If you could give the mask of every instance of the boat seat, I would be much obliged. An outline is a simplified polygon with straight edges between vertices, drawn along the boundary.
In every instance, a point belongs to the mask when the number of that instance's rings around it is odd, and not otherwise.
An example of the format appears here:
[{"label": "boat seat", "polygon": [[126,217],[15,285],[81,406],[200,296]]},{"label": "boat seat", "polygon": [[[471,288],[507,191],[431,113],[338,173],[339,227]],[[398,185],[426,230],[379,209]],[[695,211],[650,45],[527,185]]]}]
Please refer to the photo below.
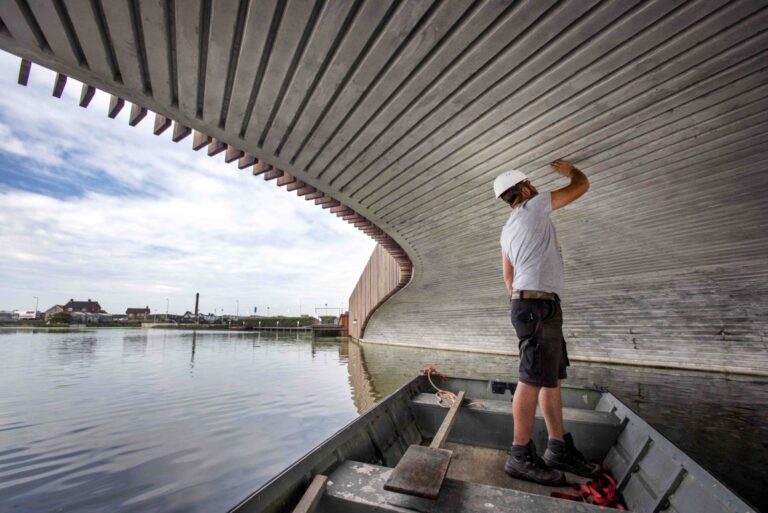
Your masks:
[{"label": "boat seat", "polygon": [[[458,443],[501,449],[506,449],[511,445],[513,432],[512,408],[509,400],[505,401],[482,399],[482,406],[463,407],[450,433],[448,441]],[[584,408],[571,408],[563,407],[563,418],[566,431],[571,432],[580,451],[591,461],[603,461],[622,429],[621,423],[617,416],[610,412]],[[419,393],[414,396],[410,403],[420,431],[426,439],[434,436],[445,414],[446,409],[440,405],[437,397],[430,393]],[[541,452],[545,448],[547,439],[546,425],[541,411],[537,409],[532,439]]]},{"label": "boat seat", "polygon": [[615,511],[607,508],[527,493],[505,488],[450,479],[444,481],[440,494],[436,500],[427,499],[386,491],[383,487],[391,472],[391,468],[347,460],[336,468],[329,478],[324,496],[318,506],[317,513],[346,512],[352,513],[377,512],[398,512],[403,513],[411,511],[426,513],[479,513],[515,511],[530,513],[595,513]]}]

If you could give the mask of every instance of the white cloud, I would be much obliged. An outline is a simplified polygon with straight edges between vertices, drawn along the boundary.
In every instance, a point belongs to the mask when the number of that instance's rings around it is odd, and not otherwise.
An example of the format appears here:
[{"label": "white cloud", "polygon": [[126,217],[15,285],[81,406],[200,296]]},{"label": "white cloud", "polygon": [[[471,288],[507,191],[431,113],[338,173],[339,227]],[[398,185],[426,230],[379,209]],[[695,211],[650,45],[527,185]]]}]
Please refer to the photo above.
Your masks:
[{"label": "white cloud", "polygon": [[35,66],[27,88],[15,84],[19,58],[0,52],[0,158],[13,157],[21,169],[0,169],[0,178],[22,171],[22,176],[53,187],[77,188],[85,184],[86,193],[52,195],[20,189],[7,179],[0,193],[0,309],[32,308],[34,296],[39,296],[41,309],[71,299],[97,299],[108,311],[119,312],[130,306],[145,306],[164,312],[167,297],[174,313],[193,308],[195,292],[200,291],[203,309],[233,312],[238,298],[241,314],[257,306],[278,313],[295,314],[301,300],[305,314],[325,303],[335,306],[346,300],[376,243],[346,223],[299,197],[223,162],[222,155],[212,159],[191,150],[189,139],[174,145],[168,132],[157,138],[151,132],[151,118],[134,128],[127,126],[127,107],[116,120],[106,118],[107,96],[99,93],[88,110],[78,107],[79,84],[70,80],[62,100],[51,97],[53,74]]}]

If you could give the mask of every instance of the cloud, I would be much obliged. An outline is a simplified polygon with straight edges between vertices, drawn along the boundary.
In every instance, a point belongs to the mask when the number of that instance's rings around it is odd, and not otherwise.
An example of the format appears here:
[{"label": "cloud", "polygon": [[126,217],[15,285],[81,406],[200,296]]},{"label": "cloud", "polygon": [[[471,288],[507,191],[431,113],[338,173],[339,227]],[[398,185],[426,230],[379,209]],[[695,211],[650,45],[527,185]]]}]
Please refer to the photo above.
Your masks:
[{"label": "cloud", "polygon": [[150,118],[135,128],[127,126],[127,107],[114,121],[106,116],[108,96],[98,92],[89,110],[77,106],[80,85],[70,79],[62,99],[50,96],[54,74],[34,65],[29,87],[15,85],[19,58],[0,53],[0,180],[0,309],[32,309],[34,296],[39,296],[41,309],[72,299],[96,299],[110,312],[123,312],[126,307],[145,306],[164,312],[167,297],[174,313],[194,308],[194,293],[200,291],[203,310],[234,312],[238,299],[241,313],[258,309],[295,315],[301,301],[305,314],[325,303],[337,307],[347,299],[376,243],[345,222],[299,197],[223,162],[223,157],[211,158],[191,150],[189,139],[175,145],[168,134],[153,136]]}]

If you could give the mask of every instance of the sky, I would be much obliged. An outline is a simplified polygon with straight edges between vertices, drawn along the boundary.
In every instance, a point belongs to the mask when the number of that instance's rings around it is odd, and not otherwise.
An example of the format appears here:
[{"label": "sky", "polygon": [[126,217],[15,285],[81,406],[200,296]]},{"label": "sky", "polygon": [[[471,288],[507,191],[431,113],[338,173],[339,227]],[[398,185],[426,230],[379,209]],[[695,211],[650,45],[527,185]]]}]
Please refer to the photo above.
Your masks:
[{"label": "sky", "polygon": [[16,84],[20,59],[0,50],[0,310],[33,310],[38,296],[40,311],[71,300],[96,300],[109,313],[124,313],[126,308],[149,306],[153,313],[193,311],[195,292],[200,292],[201,312],[238,313],[278,314],[315,314],[315,307],[346,307],[348,298],[376,243],[366,235],[317,205],[223,161],[223,153],[213,158],[191,149],[191,137],[173,144],[170,129],[159,136],[152,135],[152,112],[136,127],[128,126],[128,102],[116,119],[107,118],[108,94],[98,91],[87,110],[78,106],[81,84],[69,78],[62,99],[51,96],[55,73],[33,64],[28,87]]}]

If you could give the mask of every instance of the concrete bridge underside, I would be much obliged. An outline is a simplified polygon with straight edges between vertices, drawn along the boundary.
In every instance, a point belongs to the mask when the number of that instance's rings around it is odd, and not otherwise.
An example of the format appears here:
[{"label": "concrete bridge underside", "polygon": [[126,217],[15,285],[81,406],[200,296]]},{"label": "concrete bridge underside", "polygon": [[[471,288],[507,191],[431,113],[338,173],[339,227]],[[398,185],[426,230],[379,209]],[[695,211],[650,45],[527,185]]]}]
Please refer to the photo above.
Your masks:
[{"label": "concrete bridge underside", "polygon": [[374,222],[406,251],[413,264],[412,281],[374,312],[363,338],[368,341],[509,353],[517,351],[503,284],[498,236],[508,211],[492,197],[491,182],[498,172],[513,166],[528,173],[541,190],[565,185],[546,165],[555,158],[572,159],[592,180],[589,195],[554,215],[566,267],[565,330],[572,359],[660,365],[768,374],[767,233],[765,227],[768,186],[768,9],[765,1],[659,1],[347,0],[5,0],[0,3],[0,48],[166,116],[271,164],[332,197]]}]

